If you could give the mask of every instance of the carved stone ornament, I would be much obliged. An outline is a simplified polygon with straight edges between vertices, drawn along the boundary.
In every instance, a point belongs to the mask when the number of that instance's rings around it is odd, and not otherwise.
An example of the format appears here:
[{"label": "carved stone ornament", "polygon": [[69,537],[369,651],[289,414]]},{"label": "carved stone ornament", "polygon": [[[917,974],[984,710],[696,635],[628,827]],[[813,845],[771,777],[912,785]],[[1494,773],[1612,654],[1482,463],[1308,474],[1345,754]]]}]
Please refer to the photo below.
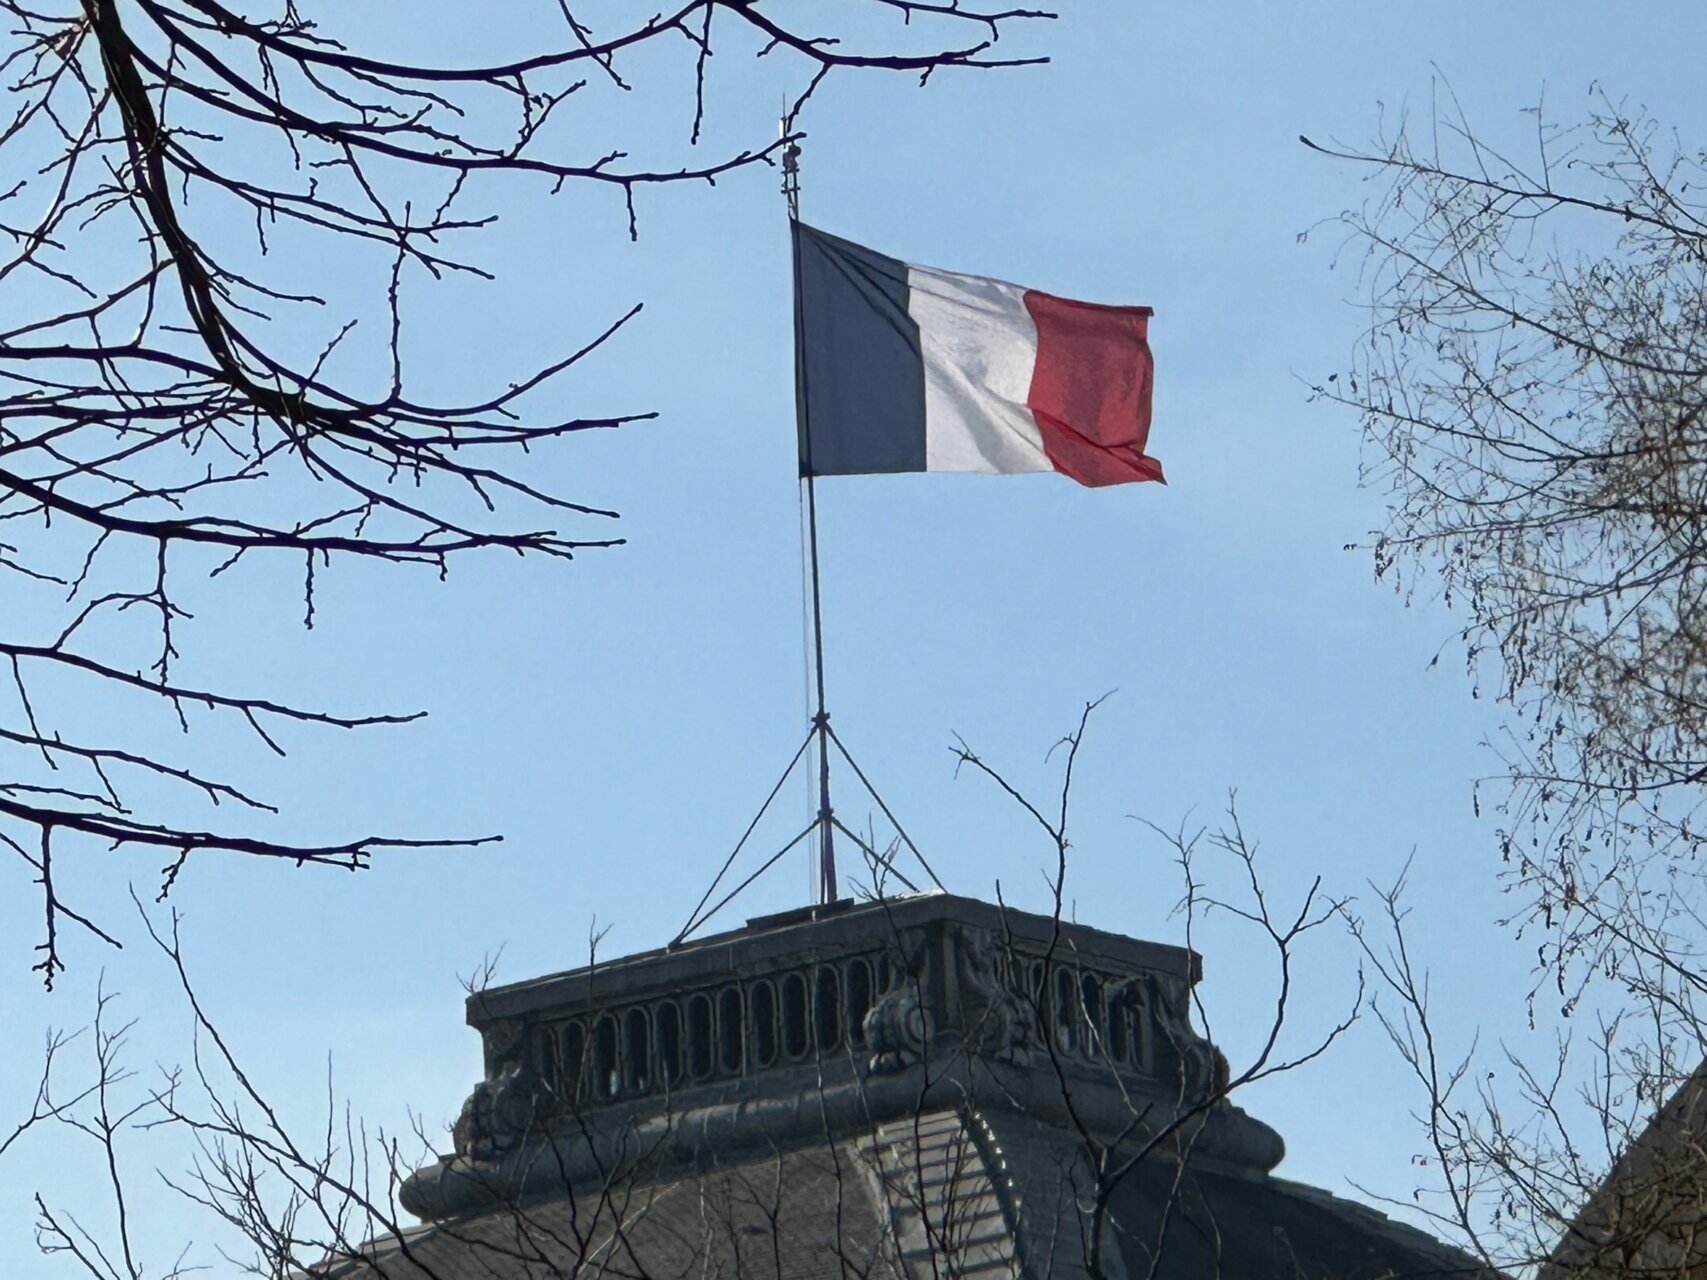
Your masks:
[{"label": "carved stone ornament", "polygon": [[1036,1020],[1034,1011],[1018,994],[1007,979],[1001,945],[994,930],[969,930],[959,935],[959,974],[968,1048],[987,1058],[1019,1065],[1027,1062],[1036,1039]]},{"label": "carved stone ornament", "polygon": [[874,1051],[869,1063],[869,1072],[876,1073],[900,1071],[922,1059],[926,1041],[926,1015],[917,998],[916,984],[908,978],[903,978],[877,1001],[866,1015],[863,1026],[867,1045]]},{"label": "carved stone ornament", "polygon": [[538,1129],[559,1110],[559,1097],[530,1061],[527,1049],[530,1024],[516,1017],[491,1020],[482,1028],[486,1075],[471,1091],[452,1130],[456,1153],[476,1162],[495,1160],[514,1148],[527,1134]]},{"label": "carved stone ornament", "polygon": [[494,1079],[509,1067],[519,1064],[524,1056],[527,1025],[519,1018],[499,1018],[486,1023],[482,1029],[483,1052],[485,1072],[489,1079]]},{"label": "carved stone ornament", "polygon": [[496,1077],[485,1079],[477,1084],[464,1104],[453,1128],[453,1139],[457,1153],[475,1162],[492,1162],[510,1151],[550,1116],[553,1099],[543,1083],[524,1063],[516,1062],[504,1068]]},{"label": "carved stone ornament", "polygon": [[929,1032],[928,1016],[919,999],[925,956],[924,938],[915,932],[897,939],[899,954],[892,963],[889,985],[866,1014],[863,1027],[867,1046],[873,1051],[867,1069],[873,1073],[896,1072],[922,1060]]}]

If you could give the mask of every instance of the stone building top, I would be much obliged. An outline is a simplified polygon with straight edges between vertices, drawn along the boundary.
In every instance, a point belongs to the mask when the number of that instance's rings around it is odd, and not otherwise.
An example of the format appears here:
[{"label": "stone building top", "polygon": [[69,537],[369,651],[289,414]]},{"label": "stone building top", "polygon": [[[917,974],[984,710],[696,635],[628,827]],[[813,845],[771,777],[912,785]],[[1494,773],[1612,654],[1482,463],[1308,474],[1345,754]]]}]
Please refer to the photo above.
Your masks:
[{"label": "stone building top", "polygon": [[[744,928],[673,947],[476,993],[468,999],[467,1019],[483,1038],[485,1069],[455,1129],[456,1155],[408,1183],[404,1202],[430,1217],[468,1210],[509,1180],[506,1161],[533,1168],[528,1151],[566,1131],[576,1136],[563,1158],[602,1172],[627,1144],[644,1140],[655,1157],[677,1145],[684,1162],[714,1138],[721,1156],[744,1143],[789,1146],[906,1117],[918,1109],[921,1091],[962,1100],[980,1095],[1065,1121],[1070,1098],[1073,1122],[1118,1135],[1142,1112],[1151,1128],[1211,1093],[1225,1064],[1190,1025],[1189,1000],[1200,966],[1191,952],[939,893],[861,903],[843,902],[752,920]],[[1193,1131],[1203,1156],[1266,1170],[1282,1157],[1279,1136],[1234,1108],[1217,1106]]]},{"label": "stone building top", "polygon": [[483,1035],[488,1080],[519,1064],[567,1101],[585,1107],[648,1096],[679,1096],[700,1086],[738,1080],[757,1086],[763,1074],[811,1062],[815,1071],[863,1073],[898,1069],[932,1045],[1012,1059],[1044,1043],[1069,1059],[1177,1083],[1179,1056],[1200,1047],[1187,1028],[1185,1002],[1200,965],[1187,951],[940,893],[873,902],[842,902],[751,920],[746,927],[686,944],[477,993],[467,1000],[467,1021]]},{"label": "stone building top", "polygon": [[426,1222],[327,1266],[326,1276],[382,1275],[387,1280],[513,1280],[565,1274],[752,1275],[790,1280],[858,1276],[900,1280],[950,1275],[1008,1280],[1130,1280],[1163,1273],[1184,1280],[1389,1280],[1393,1275],[1490,1280],[1471,1260],[1364,1207],[1271,1176],[1284,1151],[1278,1134],[1227,1101],[1227,1063],[1190,1025],[1191,991],[1200,971],[1193,953],[942,893],[862,903],[845,902],[752,920],[739,930],[472,995],[466,1014],[483,1039],[486,1066],[454,1129],[455,1151],[408,1178],[400,1200]]}]

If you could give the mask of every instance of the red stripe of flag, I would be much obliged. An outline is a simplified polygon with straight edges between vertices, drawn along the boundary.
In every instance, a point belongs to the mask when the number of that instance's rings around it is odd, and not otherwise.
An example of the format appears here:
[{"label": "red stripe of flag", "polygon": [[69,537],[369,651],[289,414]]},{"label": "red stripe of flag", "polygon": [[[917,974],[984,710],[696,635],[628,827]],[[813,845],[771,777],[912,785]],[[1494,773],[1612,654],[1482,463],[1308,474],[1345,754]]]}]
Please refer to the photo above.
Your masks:
[{"label": "red stripe of flag", "polygon": [[1027,400],[1040,431],[1045,452],[1055,470],[1083,484],[1097,486],[1135,481],[1164,481],[1160,462],[1144,454],[1151,421],[1153,359],[1146,339],[1151,308],[1101,305],[1066,299],[1029,289],[1023,299],[1037,329],[1037,356]]}]

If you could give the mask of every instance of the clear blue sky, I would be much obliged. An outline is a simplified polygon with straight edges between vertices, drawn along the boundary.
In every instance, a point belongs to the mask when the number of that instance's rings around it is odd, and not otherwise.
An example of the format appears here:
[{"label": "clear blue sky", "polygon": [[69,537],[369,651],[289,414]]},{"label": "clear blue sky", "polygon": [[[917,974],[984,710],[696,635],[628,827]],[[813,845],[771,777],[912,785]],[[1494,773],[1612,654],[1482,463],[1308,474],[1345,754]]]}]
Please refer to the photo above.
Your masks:
[{"label": "clear blue sky", "polygon": [[[1356,422],[1307,400],[1307,383],[1346,366],[1360,324],[1355,266],[1330,218],[1366,196],[1359,171],[1307,151],[1296,136],[1367,141],[1383,108],[1427,113],[1432,80],[1443,71],[1480,127],[1521,147],[1541,92],[1561,118],[1584,110],[1594,80],[1686,129],[1707,115],[1698,61],[1707,21],[1693,4],[1627,9],[1577,3],[1147,5],[1097,0],[1011,37],[1050,66],[1002,73],[831,79],[805,119],[804,215],[815,224],[898,257],[1095,300],[1151,304],[1158,373],[1152,446],[1172,483],[1087,492],[1056,476],[836,478],[820,486],[830,698],[836,726],[953,890],[1042,909],[1049,849],[992,787],[952,769],[956,733],[1028,788],[1054,789],[1044,753],[1089,699],[1116,688],[1083,748],[1068,895],[1081,922],[1176,941],[1178,874],[1142,823],[1213,817],[1234,787],[1276,896],[1293,902],[1317,874],[1341,894],[1393,877],[1413,850],[1414,919],[1451,1032],[1526,1042],[1521,1003],[1531,950],[1501,930],[1492,821],[1471,817],[1470,780],[1498,768],[1480,741],[1499,721],[1463,678],[1447,611],[1373,585],[1368,555],[1341,550],[1382,522],[1381,495],[1359,490]],[[564,391],[563,405],[582,413],[658,409],[659,421],[573,444],[549,480],[574,497],[620,509],[629,545],[563,565],[466,561],[441,585],[427,573],[337,567],[318,582],[318,627],[301,631],[297,563],[252,566],[197,594],[182,669],[247,689],[349,710],[429,709],[424,723],[351,735],[293,732],[282,768],[236,737],[201,744],[286,807],[289,835],[504,833],[500,847],[391,855],[360,876],[212,860],[190,865],[173,896],[206,1006],[287,1113],[316,1122],[330,1053],[340,1093],[373,1122],[447,1124],[480,1071],[456,976],[502,945],[502,979],[582,964],[595,918],[608,956],[662,943],[675,932],[805,730],[806,702],[785,221],[774,175],[766,169],[718,185],[643,195],[638,245],[614,196],[509,191],[483,256],[500,281],[416,295],[421,323],[410,339],[427,387],[453,388],[578,345],[636,299],[646,312]],[[1240,1099],[1287,1138],[1285,1174],[1345,1193],[1350,1180],[1404,1199],[1415,1183],[1412,1095],[1373,1021],[1322,1061]],[[0,907],[7,1037],[0,1049],[0,1132],[28,1101],[42,1027],[86,1022],[101,969],[137,1024],[136,1067],[187,1055],[187,1016],[129,918],[122,955],[78,943],[51,998],[24,980],[40,925],[35,900],[14,877]],[[1251,1051],[1271,991],[1269,958],[1242,929],[1213,921],[1201,937],[1212,1030],[1236,1064]],[[30,1191],[75,1204],[88,1185],[69,1155],[40,1144],[0,1164],[0,1276],[70,1274],[29,1244]],[[710,111],[724,135],[766,136],[781,92],[804,73],[772,61],[726,66]],[[154,1264],[212,1232],[147,1173],[183,1158],[139,1140],[135,1167]],[[1351,947],[1331,936],[1301,974],[1296,1046],[1337,1016],[1353,987]],[[83,903],[120,915],[129,883],[151,898],[157,871],[148,857],[95,852],[78,872]],[[804,856],[752,890],[730,921],[806,899]],[[448,17],[412,33],[423,47],[505,41],[502,28],[456,33]],[[681,97],[663,94],[647,127],[679,140],[688,123]],[[772,835],[805,820],[807,799],[794,788]]]}]

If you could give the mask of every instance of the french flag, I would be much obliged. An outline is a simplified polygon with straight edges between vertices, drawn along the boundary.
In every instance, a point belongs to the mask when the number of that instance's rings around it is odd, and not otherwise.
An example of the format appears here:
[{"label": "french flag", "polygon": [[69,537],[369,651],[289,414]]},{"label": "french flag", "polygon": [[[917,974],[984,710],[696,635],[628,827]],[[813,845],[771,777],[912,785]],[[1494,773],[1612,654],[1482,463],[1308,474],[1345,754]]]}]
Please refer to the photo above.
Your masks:
[{"label": "french flag", "polygon": [[797,393],[801,474],[810,476],[927,471],[1006,473],[1054,471],[1091,486],[1163,479],[1160,463],[1145,453],[1151,417],[1153,361],[1146,337],[1151,308],[1079,302],[993,280],[907,264],[795,221]]}]

